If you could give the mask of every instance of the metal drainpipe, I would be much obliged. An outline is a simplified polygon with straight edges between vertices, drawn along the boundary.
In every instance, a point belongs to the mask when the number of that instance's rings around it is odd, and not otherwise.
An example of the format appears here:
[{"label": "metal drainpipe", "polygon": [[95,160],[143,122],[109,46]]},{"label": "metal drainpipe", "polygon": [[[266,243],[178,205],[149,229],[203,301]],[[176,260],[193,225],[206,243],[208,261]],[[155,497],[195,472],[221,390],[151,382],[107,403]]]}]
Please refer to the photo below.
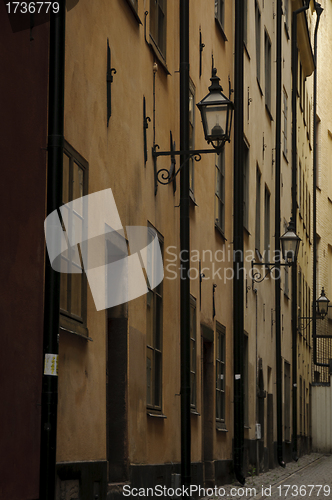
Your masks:
[{"label": "metal drainpipe", "polygon": [[[308,0],[307,4],[299,9],[293,12],[292,33],[292,79],[293,83],[292,88],[292,218],[294,225],[294,230],[296,234],[297,218],[297,87],[298,65],[297,40],[297,15],[308,9],[310,4],[310,0]],[[292,266],[292,345],[292,371],[293,389],[292,393],[293,397],[292,402],[292,448],[293,460],[298,461],[297,450],[297,267],[296,262]]]},{"label": "metal drainpipe", "polygon": [[317,321],[315,297],[317,296],[317,271],[316,267],[317,259],[317,194],[316,190],[317,186],[316,175],[317,177],[317,126],[316,122],[317,106],[317,36],[320,19],[323,9],[319,3],[315,2],[315,6],[317,17],[314,35],[314,55],[315,63],[314,86],[314,93],[313,100],[314,98],[313,113],[314,118],[313,125],[313,291],[314,295],[313,306],[313,361],[316,366],[329,367],[329,363],[323,363],[317,362],[317,335],[316,331],[317,325]]},{"label": "metal drainpipe", "polygon": [[[255,293],[256,319],[255,335],[256,339],[256,347],[255,370],[255,379],[256,383],[255,387],[256,393],[255,403],[256,417],[256,426],[258,423],[258,393],[259,389],[258,382],[258,293],[257,288],[253,288],[253,292]],[[260,470],[259,449],[259,440],[256,434],[256,475],[259,475]],[[257,435],[257,427],[255,430]]]},{"label": "metal drainpipe", "polygon": [[[49,109],[48,132],[48,160],[47,183],[47,215],[59,208],[62,202],[63,135],[64,109],[64,79],[65,45],[65,0],[61,0],[58,14],[50,13],[50,44],[49,67]],[[42,387],[41,429],[40,462],[40,500],[54,500],[55,496],[56,472],[56,442],[57,420],[58,376],[43,374]],[[48,353],[54,355],[57,361],[58,349],[59,317],[60,301],[60,273],[53,271],[47,255],[45,267],[44,331],[43,346],[44,360]]]},{"label": "metal drainpipe", "polygon": [[282,83],[282,0],[277,0],[277,62],[276,99],[276,153],[275,157],[276,161],[275,182],[275,242],[276,268],[277,270],[275,282],[275,299],[276,321],[276,378],[277,382],[276,386],[277,398],[277,456],[279,465],[285,468],[285,463],[283,459],[282,422],[282,373],[281,338],[281,302],[280,297],[281,289],[280,282],[281,278],[280,273],[280,222],[281,218],[280,207],[280,198],[281,144],[281,105]]},{"label": "metal drainpipe", "polygon": [[[191,482],[191,430],[190,407],[190,296],[189,263],[189,258],[185,258],[181,263],[182,269],[180,283],[180,293],[181,315],[180,319],[181,331],[181,475],[182,485],[189,486]],[[189,32],[189,0],[180,0],[180,150],[189,151],[189,146]],[[189,165],[186,154],[181,154],[180,163],[183,167],[180,173],[180,243],[181,255],[189,255],[190,243],[190,223],[189,210],[190,206],[189,191]]]},{"label": "metal drainpipe", "polygon": [[234,103],[235,107],[234,116],[234,230],[233,244],[234,258],[233,266],[234,270],[233,301],[233,325],[234,373],[234,470],[237,480],[242,484],[246,483],[242,472],[244,444],[244,403],[243,368],[244,302],[243,243],[243,130],[243,35],[244,27],[243,0],[235,0],[235,64]]}]

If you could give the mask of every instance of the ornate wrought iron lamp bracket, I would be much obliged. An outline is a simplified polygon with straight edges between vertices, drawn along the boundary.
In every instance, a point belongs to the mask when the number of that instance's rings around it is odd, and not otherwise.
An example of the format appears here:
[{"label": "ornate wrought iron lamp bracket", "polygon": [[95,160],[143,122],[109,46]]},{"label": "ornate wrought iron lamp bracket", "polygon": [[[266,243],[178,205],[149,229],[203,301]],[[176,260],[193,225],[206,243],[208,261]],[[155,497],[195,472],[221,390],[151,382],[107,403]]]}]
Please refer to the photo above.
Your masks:
[{"label": "ornate wrought iron lamp bracket", "polygon": [[[255,260],[252,260],[251,270],[251,274],[252,284],[255,283],[261,283],[273,270],[274,269],[280,267],[290,267],[295,263],[293,262],[288,262],[284,263],[278,262],[271,263],[261,262],[255,262]],[[255,271],[255,266],[263,266],[268,267],[266,273],[262,278],[262,274],[260,271],[256,270]]]},{"label": "ornate wrought iron lamp bracket", "polygon": [[[204,154],[214,153],[215,154],[220,154],[224,146],[223,142],[220,146],[214,146],[213,149],[190,150],[186,151],[185,150],[173,151],[158,151],[160,145],[156,144],[152,147],[152,156],[154,161],[154,165],[156,174],[156,180],[161,184],[165,185],[170,184],[180,171],[186,163],[191,159],[194,159],[197,163],[202,159],[201,155]],[[185,155],[188,157],[186,159],[175,172],[173,169],[168,170],[164,168],[157,170],[157,158],[160,156],[179,156],[181,155]]]}]

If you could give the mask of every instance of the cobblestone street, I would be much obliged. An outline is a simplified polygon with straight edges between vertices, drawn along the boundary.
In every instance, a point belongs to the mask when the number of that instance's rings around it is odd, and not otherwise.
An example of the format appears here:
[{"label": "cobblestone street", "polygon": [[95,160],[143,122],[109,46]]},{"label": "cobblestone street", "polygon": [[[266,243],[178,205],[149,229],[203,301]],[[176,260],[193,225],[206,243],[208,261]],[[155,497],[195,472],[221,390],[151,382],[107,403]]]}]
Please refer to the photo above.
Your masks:
[{"label": "cobblestone street", "polygon": [[270,500],[297,498],[309,498],[332,499],[332,455],[329,456],[313,453],[300,458],[297,462],[292,462],[287,464],[285,469],[279,467],[257,476],[250,477],[246,479],[246,483],[243,487],[238,483],[223,486],[218,490],[218,494],[213,496],[214,499],[228,498],[239,499],[272,499]]}]

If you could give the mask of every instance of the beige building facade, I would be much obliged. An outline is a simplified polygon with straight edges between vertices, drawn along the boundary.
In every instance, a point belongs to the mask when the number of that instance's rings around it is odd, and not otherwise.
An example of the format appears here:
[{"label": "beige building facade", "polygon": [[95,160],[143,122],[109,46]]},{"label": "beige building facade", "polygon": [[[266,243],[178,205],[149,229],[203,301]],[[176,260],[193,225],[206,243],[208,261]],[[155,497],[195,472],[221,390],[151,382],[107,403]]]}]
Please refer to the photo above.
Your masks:
[{"label": "beige building facade", "polygon": [[[332,236],[329,218],[331,214],[331,188],[332,184],[331,169],[331,148],[332,144],[330,102],[328,95],[332,77],[330,61],[327,54],[326,47],[329,43],[331,36],[332,11],[330,2],[322,1],[321,4],[324,10],[321,15],[317,39],[317,107],[316,123],[317,131],[317,173],[316,178],[317,188],[316,192],[317,196],[317,286],[315,298],[319,297],[323,287],[327,297],[331,300],[332,292],[332,284],[331,280],[332,272]],[[318,363],[328,364],[331,357],[331,340],[326,336],[331,335],[331,309],[323,321],[317,319],[317,335],[322,337],[317,339],[317,353],[316,358]],[[330,383],[328,367],[313,365],[313,383]]]},{"label": "beige building facade", "polygon": [[[76,477],[80,474],[98,490],[103,481],[109,483],[110,495],[116,493],[119,483],[128,483],[134,486],[152,486],[159,483],[171,485],[172,474],[179,474],[181,457],[180,412],[180,293],[181,263],[179,229],[179,179],[165,186],[157,182],[156,169],[170,169],[171,157],[159,157],[155,166],[151,151],[156,143],[162,152],[170,149],[170,132],[175,149],[179,149],[179,2],[121,0],[110,4],[106,1],[90,2],[80,0],[66,15],[64,195],[64,203],[75,197],[111,189],[123,227],[136,226],[151,228],[158,236],[164,259],[164,279],[158,287],[127,303],[105,310],[97,311],[89,281],[62,278],[59,357],[59,390],[57,451],[58,493],[78,486]],[[224,153],[202,156],[201,162],[190,164],[190,214],[191,236],[190,244],[191,342],[191,439],[192,483],[199,484],[230,479],[232,464],[232,277],[223,278],[229,265],[224,256],[232,236],[232,145],[226,144]],[[208,6],[190,7],[190,127],[192,148],[206,148],[198,110],[195,104],[207,94],[213,65],[217,69],[226,95],[233,80],[233,10],[230,2],[211,2]],[[126,245],[126,231],[121,244]],[[180,166],[176,156],[176,170]]]}]

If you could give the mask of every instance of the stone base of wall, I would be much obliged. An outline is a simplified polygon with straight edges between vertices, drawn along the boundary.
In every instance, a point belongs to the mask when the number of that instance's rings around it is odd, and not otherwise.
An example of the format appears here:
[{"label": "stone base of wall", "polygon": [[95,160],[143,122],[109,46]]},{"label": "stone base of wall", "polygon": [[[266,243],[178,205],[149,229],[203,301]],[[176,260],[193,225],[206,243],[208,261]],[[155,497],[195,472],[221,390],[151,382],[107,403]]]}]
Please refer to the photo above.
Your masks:
[{"label": "stone base of wall", "polygon": [[107,488],[107,461],[86,461],[84,462],[67,462],[57,463],[56,470],[57,474],[56,495],[56,500],[91,500],[92,498],[96,500],[106,500]]}]

